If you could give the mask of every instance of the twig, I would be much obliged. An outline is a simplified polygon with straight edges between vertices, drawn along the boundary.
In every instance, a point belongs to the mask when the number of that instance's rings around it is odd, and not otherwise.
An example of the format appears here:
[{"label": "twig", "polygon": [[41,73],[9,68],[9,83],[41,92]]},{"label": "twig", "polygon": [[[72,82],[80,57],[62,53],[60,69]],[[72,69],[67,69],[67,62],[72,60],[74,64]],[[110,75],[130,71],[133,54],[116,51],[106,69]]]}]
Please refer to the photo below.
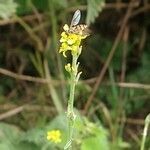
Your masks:
[{"label": "twig", "polygon": [[10,105],[5,104],[4,105],[0,105],[0,109],[3,110],[5,110],[12,109],[4,113],[0,114],[0,120],[2,120],[8,118],[17,114],[20,113],[25,110],[28,111],[41,111],[41,107],[43,111],[49,112],[53,113],[52,112],[56,113],[56,109],[53,107],[46,106],[32,105],[24,105],[17,107],[17,105],[9,104]]},{"label": "twig", "polygon": [[[12,18],[8,20],[0,20],[0,26],[1,26],[9,24],[18,23],[18,20],[16,18]],[[21,18],[25,21],[32,21],[38,18],[37,17],[34,13],[34,15],[28,15]],[[39,14],[40,16],[41,19],[43,16],[43,14]]]},{"label": "twig", "polygon": [[[115,84],[113,85],[117,86],[125,88],[131,88],[142,89],[149,90],[150,88],[150,84],[135,83],[120,82],[113,83]],[[97,82],[98,77],[94,77],[96,78],[93,78],[85,80],[80,81],[80,83],[84,83],[89,84],[95,83],[96,80]],[[108,82],[101,84],[104,86],[108,86],[112,85]]]},{"label": "twig", "polygon": [[0,69],[0,73],[6,75],[6,76],[10,76],[11,77],[19,80],[23,80],[35,82],[40,83],[46,83],[51,82],[46,79],[35,77],[25,75],[21,75],[8,70],[1,68]]},{"label": "twig", "polygon": [[150,85],[143,84],[137,83],[117,83],[115,84],[121,87],[128,88],[133,88],[142,89],[146,89],[146,90],[150,89]]},{"label": "twig", "polygon": [[[0,69],[0,73],[10,77],[14,78],[18,80],[23,80],[33,82],[45,84],[48,83],[55,85],[60,85],[60,81],[61,82],[64,84],[68,84],[68,81],[52,80],[50,80],[42,78],[36,77],[25,75],[18,74],[8,70],[1,68]],[[125,88],[131,88],[142,89],[149,90],[150,89],[150,85],[146,84],[136,83],[124,83],[121,82],[117,83],[113,83],[117,86]],[[84,80],[80,81],[80,83],[86,83],[88,84],[93,83],[98,79],[96,78],[90,78],[92,79]],[[105,83],[107,84],[102,84],[108,86],[111,84],[109,83]]]},{"label": "twig", "polygon": [[[41,111],[41,107],[44,111],[49,112],[56,112],[56,109],[54,107],[46,106],[48,105],[44,106],[46,105],[40,106],[36,104],[32,105],[26,104],[28,105],[23,105],[19,107],[23,107],[23,108],[22,112],[23,110],[28,111]],[[3,104],[1,105],[0,106],[0,110],[4,111],[7,110],[12,109],[16,109],[18,106],[14,104]]]},{"label": "twig", "polygon": [[87,101],[87,102],[84,107],[84,113],[86,113],[90,106],[92,101],[93,101],[95,95],[102,80],[109,65],[112,59],[115,52],[116,48],[118,45],[120,41],[125,28],[129,18],[132,10],[134,8],[130,6],[132,5],[130,4],[132,4],[134,0],[132,0],[129,5],[128,9],[122,23],[122,25],[117,36],[110,52],[107,59],[105,65],[104,63],[104,67],[103,67],[101,72],[100,73],[98,78],[95,84],[92,92]]},{"label": "twig", "polygon": [[150,5],[146,5],[148,6],[144,6],[140,8],[135,11],[134,11],[130,17],[132,18],[143,12],[144,12],[150,9]]},{"label": "twig", "polygon": [[[135,83],[121,82],[117,82],[113,84],[116,86],[117,86],[125,88],[129,88],[142,89],[149,90],[150,88],[150,84]],[[97,82],[98,77],[94,78],[93,78],[85,80],[80,81],[80,83],[84,83],[89,84],[95,83],[96,80]],[[108,82],[101,84],[104,86],[108,86],[112,85]]]},{"label": "twig", "polygon": [[[0,68],[0,73],[10,77],[14,78],[18,80],[23,80],[33,82],[42,83],[46,84],[44,83],[50,83],[55,85],[59,85],[60,81],[58,80],[52,80],[50,81],[46,79],[42,78],[36,77],[25,75],[18,74],[13,72],[6,69]],[[130,83],[118,82],[120,83],[116,83],[114,84],[120,87],[129,88],[145,89],[148,89],[146,90],[150,89],[150,85],[146,84],[136,83]],[[80,81],[80,83],[89,83],[87,84],[93,83],[98,79],[96,78],[90,78],[92,79],[84,80]],[[111,85],[109,83],[108,83],[103,84],[107,86]],[[67,81],[63,81],[64,84],[66,84],[69,82]]]},{"label": "twig", "polygon": [[10,117],[19,113],[23,110],[23,106],[19,106],[21,107],[18,107],[7,112],[2,114],[0,114],[0,120],[2,120],[6,118]]},{"label": "twig", "polygon": [[117,121],[121,122],[120,121],[125,123],[137,125],[142,125],[143,127],[144,123],[144,120],[142,119],[137,119],[131,118],[127,118],[123,119],[121,118]]}]

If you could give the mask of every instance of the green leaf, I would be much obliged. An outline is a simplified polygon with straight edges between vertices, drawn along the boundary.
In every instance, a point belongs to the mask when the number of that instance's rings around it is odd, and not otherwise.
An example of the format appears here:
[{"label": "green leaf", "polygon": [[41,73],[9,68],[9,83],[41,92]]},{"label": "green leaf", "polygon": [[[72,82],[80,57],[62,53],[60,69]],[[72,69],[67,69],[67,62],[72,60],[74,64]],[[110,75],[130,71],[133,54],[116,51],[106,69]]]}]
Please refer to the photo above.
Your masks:
[{"label": "green leaf", "polygon": [[32,129],[28,131],[22,136],[21,141],[24,142],[33,143],[39,146],[41,146],[45,141],[46,137],[46,133],[44,129],[36,128],[34,129]]},{"label": "green leaf", "polygon": [[96,17],[98,16],[99,12],[101,12],[103,7],[105,3],[105,0],[87,0],[88,4],[87,11],[86,24],[89,25],[89,24],[94,22]]},{"label": "green leaf", "polygon": [[0,149],[3,150],[17,150],[13,144],[8,141],[4,141],[0,143]]},{"label": "green leaf", "polygon": [[87,118],[83,117],[80,117],[80,119],[78,118],[76,126],[75,126],[77,130],[78,134],[78,136],[76,132],[76,140],[77,138],[80,142],[81,140],[81,150],[92,150],[90,149],[97,150],[109,150],[110,148],[110,144],[108,140],[108,133],[106,129],[100,124],[96,124],[92,122],[90,122]]},{"label": "green leaf", "polygon": [[[39,147],[33,143],[24,142],[20,142],[16,147],[16,149],[14,150],[41,150],[41,147]],[[11,150],[13,149],[8,149]]]},{"label": "green leaf", "polygon": [[56,129],[60,130],[61,134],[62,134],[61,137],[62,141],[59,145],[60,147],[64,147],[66,143],[67,139],[67,134],[68,130],[67,126],[68,128],[68,123],[67,119],[66,114],[63,114],[62,112],[62,114],[55,117],[46,127],[46,131],[55,130]]},{"label": "green leaf", "polygon": [[21,131],[16,127],[8,124],[2,123],[0,123],[0,150],[17,150],[17,144],[19,140],[18,139],[21,134]]},{"label": "green leaf", "polygon": [[[31,146],[34,145],[39,148],[41,149],[39,150],[47,149],[47,148],[55,150],[56,147],[62,149],[63,149],[63,148],[65,144],[67,139],[66,134],[66,118],[65,114],[61,114],[63,115],[60,115],[55,118],[49,123],[48,124],[48,125],[41,128],[36,128],[29,130],[25,133],[23,134],[19,144],[25,143],[23,144],[27,146],[30,144]],[[58,144],[56,144],[56,145],[46,139],[47,133],[47,132],[51,130],[55,130],[56,129],[60,130],[60,131],[62,135],[61,134],[62,142]]]},{"label": "green leaf", "polygon": [[104,139],[106,138],[100,135],[99,136],[86,138],[87,139],[83,140],[81,147],[81,150],[93,150],[91,149],[96,150],[109,150],[109,146],[106,139]]},{"label": "green leaf", "polygon": [[0,18],[4,19],[8,19],[10,17],[14,14],[16,13],[17,4],[12,0],[0,0]]},{"label": "green leaf", "polygon": [[15,138],[16,139],[17,139],[21,133],[21,131],[16,127],[8,124],[2,123],[0,123],[0,142],[4,141],[8,141],[13,142]]}]

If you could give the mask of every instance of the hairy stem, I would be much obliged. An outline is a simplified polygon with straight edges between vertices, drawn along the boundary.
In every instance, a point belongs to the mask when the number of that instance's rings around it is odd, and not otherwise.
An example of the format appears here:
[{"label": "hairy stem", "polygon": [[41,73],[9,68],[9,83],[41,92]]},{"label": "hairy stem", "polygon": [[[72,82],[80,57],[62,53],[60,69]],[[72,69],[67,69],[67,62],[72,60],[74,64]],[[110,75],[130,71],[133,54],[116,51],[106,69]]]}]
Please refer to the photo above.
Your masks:
[{"label": "hairy stem", "polygon": [[68,137],[68,141],[64,149],[66,149],[71,150],[72,148],[73,132],[74,128],[75,118],[77,116],[75,116],[73,108],[74,102],[75,88],[77,80],[77,68],[78,68],[77,64],[77,60],[78,56],[76,55],[72,55],[72,63],[71,68],[72,66],[72,72],[70,74],[70,80],[71,78],[70,85],[70,94],[68,102],[67,115],[69,128]]}]

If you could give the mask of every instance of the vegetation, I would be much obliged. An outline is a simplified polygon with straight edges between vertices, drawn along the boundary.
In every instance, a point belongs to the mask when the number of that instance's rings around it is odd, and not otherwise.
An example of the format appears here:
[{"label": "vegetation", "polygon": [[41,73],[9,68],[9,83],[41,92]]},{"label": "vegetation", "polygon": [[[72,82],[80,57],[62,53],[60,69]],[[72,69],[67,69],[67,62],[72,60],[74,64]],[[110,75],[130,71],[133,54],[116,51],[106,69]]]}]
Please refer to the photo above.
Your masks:
[{"label": "vegetation", "polygon": [[[150,150],[150,138],[149,134],[150,114],[150,66],[150,36],[149,34],[150,20],[149,16],[150,4],[149,0],[129,0],[125,1],[121,0],[70,0],[72,1],[63,0],[0,0],[0,122],[0,150],[61,150],[65,148],[75,150],[140,150]],[[70,24],[74,12],[79,9],[81,11],[82,17],[80,22],[89,26],[90,32],[90,36],[84,40],[79,42],[78,49],[82,44],[82,53],[71,54],[60,46],[63,42],[61,40],[64,24]],[[73,68],[70,63],[76,55],[80,64],[76,61]],[[74,80],[78,81],[76,85],[76,89],[70,93],[70,85],[75,86]],[[69,106],[67,111],[68,100],[74,99],[74,103]],[[72,121],[68,116],[70,111],[76,119]],[[68,58],[66,59],[58,52],[62,52]],[[71,142],[68,142],[68,132]]]}]

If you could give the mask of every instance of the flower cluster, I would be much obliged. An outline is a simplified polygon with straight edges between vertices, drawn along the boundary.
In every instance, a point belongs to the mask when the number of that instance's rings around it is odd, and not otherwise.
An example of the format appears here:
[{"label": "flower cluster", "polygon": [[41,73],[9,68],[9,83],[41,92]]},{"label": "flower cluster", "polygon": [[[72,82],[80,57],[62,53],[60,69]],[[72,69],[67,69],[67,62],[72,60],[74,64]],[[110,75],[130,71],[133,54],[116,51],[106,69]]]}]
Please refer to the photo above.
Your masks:
[{"label": "flower cluster", "polygon": [[71,54],[76,54],[76,55],[80,54],[81,50],[80,46],[81,42],[81,40],[86,38],[87,37],[80,34],[69,33],[68,30],[69,32],[69,27],[66,23],[63,28],[64,30],[61,34],[61,40],[60,38],[61,46],[59,51],[60,53],[62,52],[64,57],[66,57],[66,52],[70,50],[71,52]]},{"label": "flower cluster", "polygon": [[62,141],[61,138],[61,132],[58,130],[51,130],[53,131],[48,131],[47,134],[47,140],[49,140],[55,143],[60,143]]}]

